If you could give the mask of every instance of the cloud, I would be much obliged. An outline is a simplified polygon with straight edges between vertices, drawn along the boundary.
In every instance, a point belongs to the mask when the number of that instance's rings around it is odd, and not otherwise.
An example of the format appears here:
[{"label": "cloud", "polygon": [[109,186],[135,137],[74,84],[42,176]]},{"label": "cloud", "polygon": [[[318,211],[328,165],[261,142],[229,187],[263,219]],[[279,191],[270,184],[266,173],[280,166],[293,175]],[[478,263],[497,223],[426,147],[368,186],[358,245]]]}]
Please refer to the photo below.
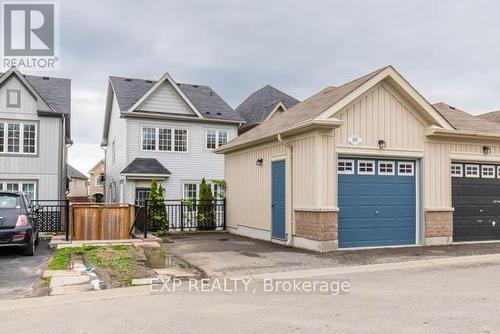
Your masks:
[{"label": "cloud", "polygon": [[476,113],[500,109],[498,93],[500,86],[500,44],[496,43],[500,27],[497,17],[500,5],[494,1],[367,1],[248,1],[123,1],[65,1],[61,3],[61,72],[56,75],[72,78],[73,88],[73,137],[75,144],[71,149],[70,162],[83,171],[103,156],[99,144],[101,140],[104,105],[108,75],[116,75],[156,79],[168,71],[177,81],[210,85],[233,106],[237,106],[248,94],[269,82],[301,100],[328,85],[337,85],[391,63],[431,102],[445,101],[459,108]]}]

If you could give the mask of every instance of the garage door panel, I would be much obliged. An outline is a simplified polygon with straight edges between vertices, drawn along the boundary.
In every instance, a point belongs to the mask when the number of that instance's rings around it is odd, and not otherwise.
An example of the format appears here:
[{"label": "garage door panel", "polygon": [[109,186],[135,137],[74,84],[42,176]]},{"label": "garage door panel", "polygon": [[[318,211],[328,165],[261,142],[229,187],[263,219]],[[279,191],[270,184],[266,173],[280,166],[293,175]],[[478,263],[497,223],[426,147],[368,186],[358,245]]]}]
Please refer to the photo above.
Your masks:
[{"label": "garage door panel", "polygon": [[[375,167],[375,175],[357,175],[357,169],[351,174],[339,174],[339,247],[347,247],[380,246],[391,245],[414,244],[416,231],[416,189],[414,172],[411,176],[397,174],[397,161],[394,160],[395,171],[393,171],[396,175],[380,175]],[[375,161],[375,166],[378,166],[378,161]],[[354,159],[355,166],[358,160]],[[373,161],[373,159],[360,159]]]},{"label": "garage door panel", "polygon": [[[500,240],[500,203],[496,203],[500,200],[500,178],[496,174],[494,178],[488,178],[481,175],[477,178],[468,177],[462,174],[452,176],[452,205],[455,209],[453,215],[453,237],[454,241],[470,241],[493,240]],[[498,167],[495,166],[495,172]]]}]

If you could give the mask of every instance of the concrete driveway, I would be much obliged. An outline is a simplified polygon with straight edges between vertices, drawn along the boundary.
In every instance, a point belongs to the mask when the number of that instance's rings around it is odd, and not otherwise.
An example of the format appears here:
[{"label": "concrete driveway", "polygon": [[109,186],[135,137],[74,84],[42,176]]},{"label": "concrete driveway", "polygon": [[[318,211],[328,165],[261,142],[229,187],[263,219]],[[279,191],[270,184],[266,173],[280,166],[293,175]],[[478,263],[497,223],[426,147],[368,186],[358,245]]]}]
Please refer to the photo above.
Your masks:
[{"label": "concrete driveway", "polygon": [[18,249],[14,248],[0,248],[0,299],[21,298],[31,296],[35,284],[41,277],[43,268],[46,264],[51,252],[47,242],[41,239],[34,256],[28,257],[21,255]]},{"label": "concrete driveway", "polygon": [[416,246],[407,247],[354,250],[342,250],[321,254],[288,247],[264,241],[256,240],[227,233],[201,233],[171,238],[174,242],[166,245],[170,254],[178,256],[202,270],[210,277],[248,275],[252,274],[302,270],[341,266],[402,262],[449,257],[500,253],[500,243],[482,243],[424,247]]}]

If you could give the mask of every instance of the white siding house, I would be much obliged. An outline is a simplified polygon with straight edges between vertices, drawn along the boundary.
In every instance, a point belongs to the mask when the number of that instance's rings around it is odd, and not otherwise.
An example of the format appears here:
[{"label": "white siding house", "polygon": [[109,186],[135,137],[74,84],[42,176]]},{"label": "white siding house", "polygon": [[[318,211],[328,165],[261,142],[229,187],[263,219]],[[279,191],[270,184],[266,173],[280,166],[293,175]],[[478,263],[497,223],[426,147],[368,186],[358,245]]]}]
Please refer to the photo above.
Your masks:
[{"label": "white siding house", "polygon": [[65,191],[67,144],[71,144],[70,133],[70,79],[64,79],[23,75],[16,68],[12,68],[0,76],[0,190],[24,191],[31,199],[56,200],[65,199]]},{"label": "white siding house", "polygon": [[106,176],[105,201],[110,202],[126,202],[133,203],[146,197],[152,180],[154,177],[165,187],[167,199],[179,199],[197,195],[199,183],[203,177],[208,181],[224,178],[224,156],[214,154],[214,150],[224,143],[236,137],[238,126],[245,121],[234,110],[208,86],[175,83],[169,75],[165,74],[159,81],[110,77],[107,97],[102,145],[106,150],[105,172]]}]

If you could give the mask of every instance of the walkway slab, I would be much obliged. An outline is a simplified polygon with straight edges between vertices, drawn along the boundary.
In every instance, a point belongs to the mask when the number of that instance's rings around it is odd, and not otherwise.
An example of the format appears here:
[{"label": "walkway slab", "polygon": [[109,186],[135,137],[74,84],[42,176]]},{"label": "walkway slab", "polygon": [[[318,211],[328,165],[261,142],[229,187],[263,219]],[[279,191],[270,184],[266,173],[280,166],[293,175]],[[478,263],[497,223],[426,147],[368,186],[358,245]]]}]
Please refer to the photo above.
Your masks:
[{"label": "walkway slab", "polygon": [[51,296],[67,294],[70,294],[82,292],[94,291],[94,289],[92,285],[87,284],[83,284],[83,285],[80,284],[78,285],[58,286],[50,289],[49,295]]},{"label": "walkway slab", "polygon": [[42,276],[42,278],[52,277],[67,276],[81,276],[82,272],[77,270],[45,270]]},{"label": "walkway slab", "polygon": [[171,276],[180,278],[183,277],[196,277],[197,275],[192,271],[187,269],[171,267],[167,267],[169,268],[164,268],[152,269],[160,276]]},{"label": "walkway slab", "polygon": [[91,286],[90,283],[91,279],[89,276],[85,275],[82,275],[78,276],[60,276],[52,277],[50,285],[50,288],[61,287],[61,286],[80,285],[87,285]]}]

